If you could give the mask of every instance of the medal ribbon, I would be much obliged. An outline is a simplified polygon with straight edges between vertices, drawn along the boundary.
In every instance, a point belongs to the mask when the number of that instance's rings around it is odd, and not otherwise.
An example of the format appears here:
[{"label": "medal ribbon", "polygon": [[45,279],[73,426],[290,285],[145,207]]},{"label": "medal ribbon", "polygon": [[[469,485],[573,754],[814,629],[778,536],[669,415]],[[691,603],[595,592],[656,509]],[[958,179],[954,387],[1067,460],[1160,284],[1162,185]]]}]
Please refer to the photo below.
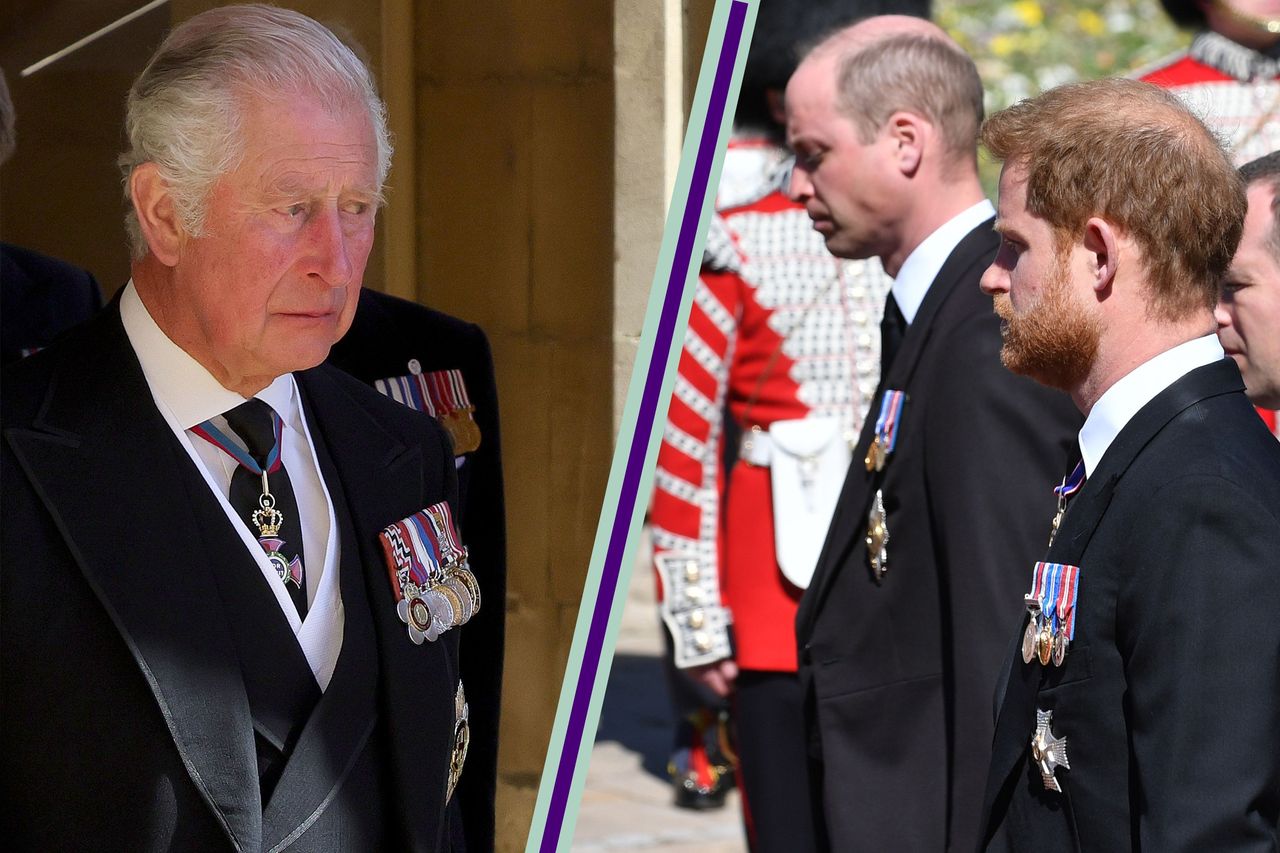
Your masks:
[{"label": "medal ribbon", "polygon": [[425,510],[429,524],[427,531],[438,548],[442,564],[449,568],[457,563],[463,554],[454,543],[451,531],[452,524],[447,503],[441,502]]},{"label": "medal ribbon", "polygon": [[884,395],[880,412],[875,427],[877,437],[885,453],[891,453],[895,448],[902,409],[906,398],[905,391],[887,389]]},{"label": "medal ribbon", "polygon": [[388,566],[394,594],[397,602],[404,600],[404,586],[409,577],[410,567],[409,549],[404,540],[398,523],[384,529],[379,535],[386,555],[388,559]]},{"label": "medal ribbon", "polygon": [[473,408],[467,394],[461,371],[457,369],[452,369],[447,372],[447,377],[452,388],[454,398],[458,403],[458,409],[468,409]]},{"label": "medal ribbon", "polygon": [[1058,596],[1057,605],[1057,613],[1068,641],[1074,640],[1075,616],[1075,607],[1078,589],[1080,568],[1065,564],[1063,571],[1062,593]]},{"label": "medal ribbon", "polygon": [[1074,639],[1075,617],[1075,606],[1077,598],[1080,568],[1066,564],[1037,562],[1035,566],[1031,596],[1040,602],[1041,612],[1051,620],[1051,630],[1056,634],[1061,630],[1069,641]]},{"label": "medal ribbon", "polygon": [[1044,578],[1045,572],[1041,569],[1045,564],[1041,562],[1037,562],[1033,568],[1033,584],[1029,596],[1037,601],[1041,601],[1043,597],[1044,587]]},{"label": "medal ribbon", "polygon": [[1054,492],[1063,502],[1081,489],[1086,479],[1083,459],[1068,476],[1064,478],[1061,484],[1054,488]]},{"label": "medal ribbon", "polygon": [[[207,420],[191,428],[193,432],[231,456],[241,465],[254,474],[261,475],[264,469],[246,450],[213,424],[212,420]],[[266,465],[266,474],[275,473],[281,466],[280,454],[282,441],[282,418],[272,409],[274,440],[273,445],[267,456]]]},{"label": "medal ribbon", "polygon": [[434,371],[429,375],[433,390],[433,396],[441,403],[442,415],[448,415],[459,408],[454,399],[448,379],[448,371]]},{"label": "medal ribbon", "polygon": [[414,547],[410,548],[415,572],[415,582],[420,586],[425,586],[440,575],[440,562],[435,544],[426,533],[421,511],[400,523],[407,533]]},{"label": "medal ribbon", "polygon": [[388,557],[392,573],[393,587],[397,600],[403,599],[406,582],[411,582],[420,588],[427,587],[439,571],[439,565],[434,548],[421,533],[419,514],[389,526],[380,534],[384,550]]},{"label": "medal ribbon", "polygon": [[393,377],[378,380],[374,383],[376,389],[385,395],[413,409],[421,411],[433,416],[437,414],[424,378],[421,374]]},{"label": "medal ribbon", "polygon": [[458,540],[455,526],[452,517],[451,508],[447,502],[441,502],[434,507],[437,517],[441,519],[440,528],[440,536],[446,553],[453,557],[460,558],[465,556],[465,550]]},{"label": "medal ribbon", "polygon": [[401,378],[409,387],[410,397],[413,401],[413,408],[423,411],[433,416],[436,414],[436,408],[426,384],[425,379],[421,374]]}]

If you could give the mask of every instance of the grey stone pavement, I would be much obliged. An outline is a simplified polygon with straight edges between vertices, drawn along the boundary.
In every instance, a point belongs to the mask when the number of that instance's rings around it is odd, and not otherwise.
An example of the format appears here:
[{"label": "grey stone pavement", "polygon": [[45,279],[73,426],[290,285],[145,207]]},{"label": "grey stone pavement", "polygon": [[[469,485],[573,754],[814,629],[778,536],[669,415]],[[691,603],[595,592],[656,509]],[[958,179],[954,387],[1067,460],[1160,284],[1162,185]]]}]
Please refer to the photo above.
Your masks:
[{"label": "grey stone pavement", "polygon": [[646,532],[640,547],[620,627],[616,652],[601,713],[600,724],[590,763],[571,849],[583,853],[618,853],[622,851],[659,851],[663,853],[745,853],[737,791],[731,791],[723,809],[699,813],[674,807],[665,769],[673,730],[673,717],[659,661],[662,643]]}]

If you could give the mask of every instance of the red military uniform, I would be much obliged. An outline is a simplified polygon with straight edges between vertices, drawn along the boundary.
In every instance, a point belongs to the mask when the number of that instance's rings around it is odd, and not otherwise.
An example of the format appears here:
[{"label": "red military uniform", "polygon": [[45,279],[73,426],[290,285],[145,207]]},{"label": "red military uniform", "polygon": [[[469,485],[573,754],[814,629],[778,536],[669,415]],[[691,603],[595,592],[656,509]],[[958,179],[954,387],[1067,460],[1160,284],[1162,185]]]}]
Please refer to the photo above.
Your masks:
[{"label": "red military uniform", "polygon": [[729,655],[721,625],[732,619],[737,663],[743,670],[796,671],[794,616],[802,589],[783,577],[775,552],[774,519],[769,468],[738,459],[726,489],[723,465],[726,408],[745,435],[780,420],[826,417],[838,419],[844,436],[856,438],[879,376],[879,319],[890,282],[876,261],[841,261],[831,256],[802,208],[786,199],[781,190],[786,151],[759,141],[734,140],[727,155],[715,217],[710,230],[659,457],[651,515],[655,556],[689,556],[697,566],[690,577],[708,611],[695,620],[703,647],[676,628],[677,661],[709,662]]},{"label": "red military uniform", "polygon": [[[797,677],[795,615],[803,589],[784,575],[777,556],[772,476],[799,470],[766,430],[773,424],[822,434],[826,456],[807,456],[808,473],[833,477],[836,494],[847,467],[848,446],[857,437],[879,375],[879,321],[890,282],[877,261],[840,261],[829,254],[805,212],[782,194],[790,155],[775,144],[738,138],[730,143],[691,313],[659,457],[650,516],[656,564],[664,582],[663,616],[672,634],[676,665],[684,667],[734,657],[740,670],[732,699],[738,757],[738,776],[752,848],[763,852],[819,850],[804,760],[803,715]],[[817,549],[825,537],[830,515],[811,511],[798,523],[785,519],[784,531]],[[747,438],[727,479],[724,470],[726,442],[741,434]],[[803,485],[795,500],[779,501],[784,514],[817,493]],[[790,547],[784,564],[801,585],[806,582]]]},{"label": "red military uniform", "polygon": [[[1280,148],[1280,59],[1250,49],[1214,32],[1200,32],[1187,51],[1161,61],[1156,66],[1139,72],[1140,79],[1169,90],[1179,96],[1227,145],[1237,167]],[[1260,414],[1278,436],[1276,412],[1259,409]]]}]

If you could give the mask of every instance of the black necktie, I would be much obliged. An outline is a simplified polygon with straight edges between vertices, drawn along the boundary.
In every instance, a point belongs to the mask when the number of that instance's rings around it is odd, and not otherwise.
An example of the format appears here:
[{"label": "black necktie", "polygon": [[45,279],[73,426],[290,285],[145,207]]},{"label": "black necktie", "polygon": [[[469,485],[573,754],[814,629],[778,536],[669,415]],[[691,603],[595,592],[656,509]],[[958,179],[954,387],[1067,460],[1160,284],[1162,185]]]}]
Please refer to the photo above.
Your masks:
[{"label": "black necktie", "polygon": [[904,336],[908,325],[891,291],[886,298],[884,313],[881,323],[881,339],[882,349],[881,372],[882,377],[887,374]]},{"label": "black necktie", "polygon": [[[290,479],[281,459],[274,471],[268,470],[267,487],[270,497],[264,499],[263,476],[239,464],[232,475],[229,500],[267,552],[268,558],[281,576],[300,616],[305,617],[307,610],[306,578],[303,569],[303,544],[299,511]],[[249,453],[262,469],[270,464],[269,457],[276,446],[275,418],[269,405],[255,397],[224,414],[228,424],[244,442]],[[269,512],[262,512],[264,505],[273,504],[282,517],[278,529],[273,530],[271,524],[273,520]]]}]

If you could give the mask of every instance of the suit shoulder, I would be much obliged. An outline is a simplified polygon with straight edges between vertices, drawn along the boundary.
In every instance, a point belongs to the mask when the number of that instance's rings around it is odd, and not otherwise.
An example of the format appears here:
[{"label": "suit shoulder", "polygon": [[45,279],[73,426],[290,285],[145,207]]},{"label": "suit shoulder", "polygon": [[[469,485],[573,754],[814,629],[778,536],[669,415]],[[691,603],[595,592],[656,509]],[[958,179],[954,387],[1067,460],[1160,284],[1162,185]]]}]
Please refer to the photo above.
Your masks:
[{"label": "suit shoulder", "polygon": [[[484,345],[487,349],[487,339],[483,331],[475,324],[410,300],[373,290],[362,290],[356,320],[367,310],[367,316],[385,330],[383,323],[392,322],[402,330],[416,334],[429,335],[440,340],[444,345]],[[356,328],[358,321],[352,328],[352,332],[363,331]]]},{"label": "suit shoulder", "polygon": [[67,331],[47,347],[27,357],[5,365],[0,372],[0,397],[4,402],[6,422],[20,410],[40,406],[56,378],[63,374],[75,374],[81,378],[108,376],[114,365],[104,353],[103,340],[108,331],[107,326],[112,320],[113,312],[106,311]]},{"label": "suit shoulder", "polygon": [[[330,363],[368,383],[410,372],[413,362],[419,370],[431,371],[461,368],[468,373],[491,372],[492,359],[487,339],[482,330],[474,324],[407,300],[374,291],[362,291],[356,316],[348,333],[333,346],[329,358]],[[474,374],[471,381],[481,381]]]},{"label": "suit shoulder", "polygon": [[72,281],[88,282],[92,280],[91,274],[86,270],[60,259],[7,243],[0,243],[0,255],[7,265],[11,264],[32,279],[57,282]]},{"label": "suit shoulder", "polygon": [[359,407],[390,432],[407,441],[417,443],[422,441],[424,434],[429,435],[449,446],[445,433],[434,418],[395,401],[375,390],[370,386],[336,367],[325,364],[296,375],[305,382],[326,385],[343,396],[343,402]]},{"label": "suit shoulder", "polygon": [[1125,477],[1152,489],[1162,488],[1174,481],[1192,478],[1208,478],[1234,484],[1244,491],[1267,497],[1280,511],[1280,445],[1270,433],[1242,392],[1231,392],[1207,398],[1189,407],[1170,420],[1152,439],[1135,459]]}]

